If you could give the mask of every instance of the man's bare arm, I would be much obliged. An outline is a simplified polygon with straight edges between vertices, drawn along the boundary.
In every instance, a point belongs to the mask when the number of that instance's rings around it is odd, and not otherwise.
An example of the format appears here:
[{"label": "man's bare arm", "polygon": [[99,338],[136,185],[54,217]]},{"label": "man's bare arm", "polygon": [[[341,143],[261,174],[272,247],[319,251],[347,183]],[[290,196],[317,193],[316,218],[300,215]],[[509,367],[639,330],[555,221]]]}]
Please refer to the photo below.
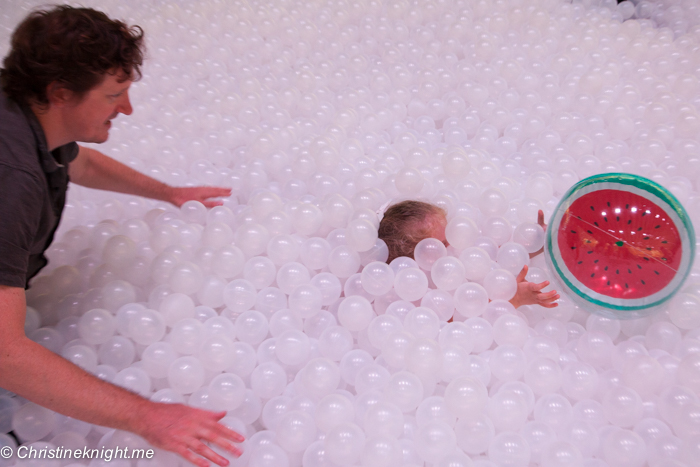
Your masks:
[{"label": "man's bare arm", "polygon": [[216,422],[224,416],[225,412],[217,414],[176,404],[162,404],[149,401],[124,389],[103,381],[27,338],[24,333],[26,303],[24,290],[16,287],[0,286],[0,318],[4,324],[0,328],[0,386],[29,400],[59,413],[94,424],[111,427],[136,433],[157,447],[175,452],[197,465],[204,467],[208,464],[201,455],[220,465],[227,465],[228,461],[211,450],[203,441],[215,443],[237,455],[241,453],[230,441],[241,442],[243,437]]},{"label": "man's bare arm", "polygon": [[103,154],[97,150],[80,146],[78,157],[69,166],[69,174],[72,182],[86,187],[135,195],[158,200],[169,202],[179,207],[187,201],[192,200],[200,201],[207,207],[212,207],[223,204],[218,200],[211,199],[231,196],[231,190],[227,188],[200,186],[201,187],[172,187],[135,170]]}]

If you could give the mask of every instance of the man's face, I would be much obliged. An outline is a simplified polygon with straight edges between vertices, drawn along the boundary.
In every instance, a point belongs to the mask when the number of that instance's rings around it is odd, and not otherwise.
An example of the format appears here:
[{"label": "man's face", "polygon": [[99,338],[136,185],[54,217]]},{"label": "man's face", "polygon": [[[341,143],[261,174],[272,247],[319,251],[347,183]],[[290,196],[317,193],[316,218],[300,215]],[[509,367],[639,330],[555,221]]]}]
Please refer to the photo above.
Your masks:
[{"label": "man's face", "polygon": [[66,106],[67,120],[74,141],[97,143],[103,143],[108,139],[111,122],[120,112],[128,116],[133,110],[129,100],[128,91],[132,82],[121,72],[105,74],[103,81],[89,91],[81,98],[76,98]]}]

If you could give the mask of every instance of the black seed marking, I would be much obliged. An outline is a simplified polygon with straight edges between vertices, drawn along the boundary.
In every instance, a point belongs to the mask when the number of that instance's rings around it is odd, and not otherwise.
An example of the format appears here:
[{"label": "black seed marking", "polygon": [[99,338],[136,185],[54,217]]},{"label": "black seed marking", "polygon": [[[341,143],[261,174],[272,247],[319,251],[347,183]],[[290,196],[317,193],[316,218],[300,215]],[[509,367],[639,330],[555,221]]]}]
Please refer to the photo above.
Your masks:
[{"label": "black seed marking", "polygon": [[655,270],[654,273],[658,275],[660,275],[660,273],[659,272]]},{"label": "black seed marking", "polygon": [[646,249],[647,251],[651,251],[653,249],[651,247],[647,247]]},{"label": "black seed marking", "polygon": [[650,238],[649,236],[646,236],[642,239],[647,240],[651,239]]},{"label": "black seed marking", "polygon": [[638,269],[642,270],[640,269],[642,269],[641,265],[637,264]]},{"label": "black seed marking", "polygon": [[631,272],[632,274],[631,269],[628,268],[628,273],[630,273],[631,275]]},{"label": "black seed marking", "polygon": [[578,263],[579,265],[583,263],[583,261],[578,261],[577,265]]},{"label": "black seed marking", "polygon": [[608,221],[607,217],[604,217],[604,219],[607,223]]},{"label": "black seed marking", "polygon": [[642,215],[640,216],[644,217],[646,214],[646,212],[642,212]]},{"label": "black seed marking", "polygon": [[592,272],[591,277],[594,277],[595,275],[595,273],[593,273]]},{"label": "black seed marking", "polygon": [[629,204],[626,204],[626,205],[625,209],[629,209]]},{"label": "black seed marking", "polygon": [[640,227],[636,230],[639,231],[643,230],[642,229],[642,227]]},{"label": "black seed marking", "polygon": [[594,225],[596,226],[600,226],[599,225],[598,223],[594,221]]},{"label": "black seed marking", "polygon": [[607,271],[608,270],[608,266],[605,266],[604,270]]},{"label": "black seed marking", "polygon": [[667,261],[667,258],[663,257],[662,258],[663,261]]},{"label": "black seed marking", "polygon": [[607,201],[607,206],[610,207],[611,206],[609,201],[608,203]]},{"label": "black seed marking", "polygon": [[607,285],[609,286],[610,285],[610,281],[607,281]]},{"label": "black seed marking", "polygon": [[625,288],[629,288],[628,284],[626,282],[625,284]]},{"label": "black seed marking", "polygon": [[643,258],[645,261],[649,261],[650,259],[647,257],[643,257]]},{"label": "black seed marking", "polygon": [[616,270],[616,274],[619,274],[619,270],[620,269]]},{"label": "black seed marking", "polygon": [[597,259],[593,261],[595,262],[593,263],[597,263],[600,261]]},{"label": "black seed marking", "polygon": [[664,240],[665,241],[660,242],[663,244],[667,244],[668,242]]},{"label": "black seed marking", "polygon": [[644,286],[645,285],[645,281],[643,280],[641,280],[641,282]]},{"label": "black seed marking", "polygon": [[591,241],[587,239],[586,242],[586,243],[590,244],[591,242]]},{"label": "black seed marking", "polygon": [[632,220],[630,220],[632,219],[628,220],[627,224],[629,224],[627,225],[631,224]]},{"label": "black seed marking", "polygon": [[595,208],[592,206],[590,206],[591,210],[594,211],[595,211]]},{"label": "black seed marking", "polygon": [[581,216],[575,216],[579,219],[582,219]]},{"label": "black seed marking", "polygon": [[577,232],[573,230],[571,230],[571,233],[576,234]]},{"label": "black seed marking", "polygon": [[616,219],[619,223],[620,218],[618,215],[616,218]]},{"label": "black seed marking", "polygon": [[660,228],[660,225],[658,225],[653,228],[657,229]]},{"label": "black seed marking", "polygon": [[592,231],[589,230],[586,232],[592,235],[593,234]]},{"label": "black seed marking", "polygon": [[571,249],[574,250],[577,248],[574,246],[572,246]]},{"label": "black seed marking", "polygon": [[587,254],[591,254],[594,252],[592,251],[588,251]]}]

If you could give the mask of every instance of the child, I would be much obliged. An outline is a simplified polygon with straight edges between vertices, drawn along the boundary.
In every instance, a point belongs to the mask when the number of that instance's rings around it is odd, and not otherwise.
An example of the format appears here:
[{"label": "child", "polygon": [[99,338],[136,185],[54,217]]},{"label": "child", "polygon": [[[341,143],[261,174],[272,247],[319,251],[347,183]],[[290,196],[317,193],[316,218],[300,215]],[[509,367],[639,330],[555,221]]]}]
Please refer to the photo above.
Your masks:
[{"label": "child", "polygon": [[[428,203],[411,200],[407,200],[390,206],[386,211],[380,223],[378,235],[387,244],[389,251],[388,263],[399,256],[406,256],[412,258],[415,247],[422,240],[426,238],[436,238],[448,246],[445,234],[445,230],[447,223],[446,213],[442,208]],[[559,296],[556,291],[541,292],[542,289],[549,285],[548,281],[536,284],[524,280],[528,269],[525,265],[516,278],[518,286],[516,294],[510,301],[516,308],[522,305],[536,304],[548,308],[556,307]],[[538,211],[538,223],[545,228],[543,211]],[[531,257],[540,254],[543,250],[530,255]]]}]

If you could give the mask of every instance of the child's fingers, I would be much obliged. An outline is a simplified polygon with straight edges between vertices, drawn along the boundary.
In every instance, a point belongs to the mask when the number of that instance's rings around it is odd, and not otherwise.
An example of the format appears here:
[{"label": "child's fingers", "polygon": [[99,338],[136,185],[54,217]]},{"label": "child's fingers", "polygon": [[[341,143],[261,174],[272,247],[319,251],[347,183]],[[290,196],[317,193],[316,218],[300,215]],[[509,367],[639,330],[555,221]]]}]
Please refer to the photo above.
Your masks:
[{"label": "child's fingers", "polygon": [[524,265],[522,269],[516,278],[516,282],[523,282],[525,279],[526,274],[527,276],[528,266],[526,265]]}]

